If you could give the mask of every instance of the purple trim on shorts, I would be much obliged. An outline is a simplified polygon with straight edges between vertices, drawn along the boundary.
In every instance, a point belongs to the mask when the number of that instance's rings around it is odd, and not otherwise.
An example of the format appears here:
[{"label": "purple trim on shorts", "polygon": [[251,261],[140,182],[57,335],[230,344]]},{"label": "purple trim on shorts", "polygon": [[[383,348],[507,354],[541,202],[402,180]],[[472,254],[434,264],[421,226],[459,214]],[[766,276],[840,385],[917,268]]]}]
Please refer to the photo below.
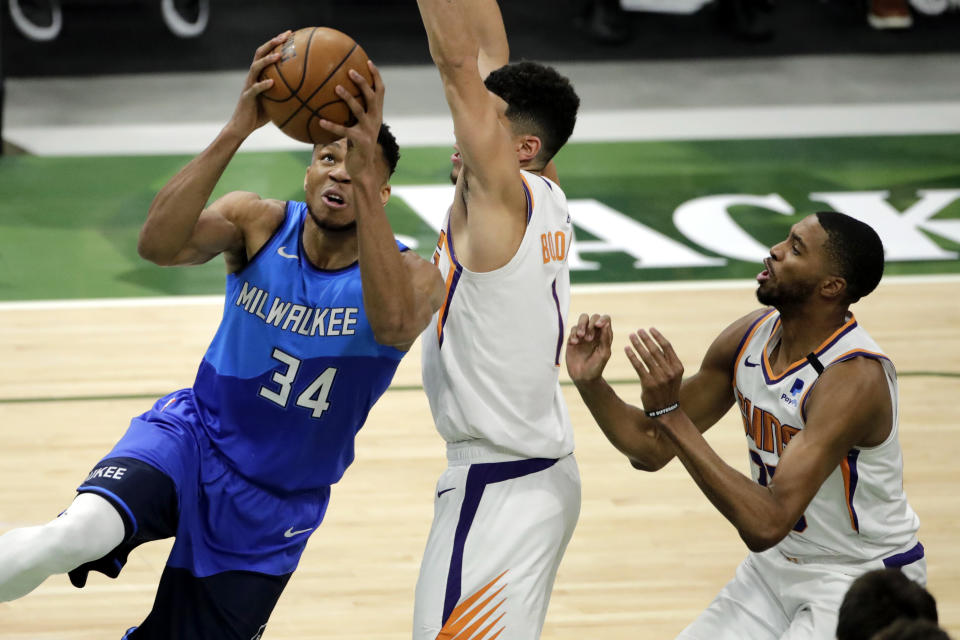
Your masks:
[{"label": "purple trim on shorts", "polygon": [[479,506],[485,487],[490,484],[518,478],[544,470],[557,463],[556,459],[536,458],[505,462],[472,464],[467,475],[465,492],[456,529],[451,561],[449,566],[441,625],[446,623],[461,597],[461,588],[463,557],[466,540]]},{"label": "purple trim on shorts", "polygon": [[555,278],[552,285],[552,293],[556,306],[558,319],[559,331],[557,343],[555,362],[556,367],[560,365],[560,357],[563,344],[564,332],[564,323],[560,307],[560,303],[557,292],[557,283]]},{"label": "purple trim on shorts", "polygon": [[77,493],[88,492],[100,494],[110,500],[112,504],[123,509],[128,517],[131,524],[132,530],[126,540],[130,539],[137,533],[138,529],[137,520],[132,511],[125,502],[125,501],[114,493],[101,487],[93,485],[84,485],[77,488]]},{"label": "purple trim on shorts", "polygon": [[925,554],[922,544],[919,542],[912,548],[905,552],[888,557],[883,560],[884,565],[888,568],[901,568],[923,558]]}]

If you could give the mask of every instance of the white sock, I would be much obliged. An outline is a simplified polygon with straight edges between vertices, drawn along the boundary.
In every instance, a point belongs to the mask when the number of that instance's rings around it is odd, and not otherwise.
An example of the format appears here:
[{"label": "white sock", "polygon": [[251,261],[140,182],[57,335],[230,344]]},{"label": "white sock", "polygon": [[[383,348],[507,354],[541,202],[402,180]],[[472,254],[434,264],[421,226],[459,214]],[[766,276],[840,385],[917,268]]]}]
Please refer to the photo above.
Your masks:
[{"label": "white sock", "polygon": [[0,602],[17,599],[32,591],[51,575],[68,572],[83,564],[103,557],[123,541],[125,534],[123,520],[113,505],[101,496],[91,493],[80,493],[61,516],[45,525],[16,529],[0,536]]}]

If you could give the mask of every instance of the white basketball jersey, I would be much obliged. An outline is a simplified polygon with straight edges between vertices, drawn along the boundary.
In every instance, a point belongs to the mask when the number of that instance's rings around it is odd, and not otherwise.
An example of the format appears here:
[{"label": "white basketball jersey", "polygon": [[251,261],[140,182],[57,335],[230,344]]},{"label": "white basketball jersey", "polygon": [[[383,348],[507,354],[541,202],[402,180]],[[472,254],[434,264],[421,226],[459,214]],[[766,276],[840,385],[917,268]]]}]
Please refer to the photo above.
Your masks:
[{"label": "white basketball jersey", "polygon": [[528,204],[526,232],[516,253],[506,265],[492,272],[471,272],[459,263],[449,229],[449,213],[433,259],[447,283],[444,302],[423,335],[422,365],[424,385],[438,432],[449,443],[483,441],[506,454],[529,458],[560,458],[573,452],[572,428],[558,381],[569,301],[569,271],[567,261],[573,231],[564,193],[556,184],[536,174],[521,171]]},{"label": "white basketball jersey", "polygon": [[734,363],[735,394],[743,417],[753,478],[765,487],[774,474],[784,448],[805,426],[807,399],[823,368],[857,357],[875,358],[884,367],[892,404],[893,420],[890,436],[876,447],[851,449],[841,463],[825,481],[792,531],[776,546],[785,555],[794,559],[836,562],[861,562],[887,558],[915,546],[919,520],[907,501],[902,482],[902,452],[898,438],[898,393],[896,372],[892,363],[850,313],[844,325],[831,336],[808,358],[795,363],[779,376],[774,376],[769,365],[769,354],[781,339],[780,313],[772,310],[756,322],[745,336]]}]

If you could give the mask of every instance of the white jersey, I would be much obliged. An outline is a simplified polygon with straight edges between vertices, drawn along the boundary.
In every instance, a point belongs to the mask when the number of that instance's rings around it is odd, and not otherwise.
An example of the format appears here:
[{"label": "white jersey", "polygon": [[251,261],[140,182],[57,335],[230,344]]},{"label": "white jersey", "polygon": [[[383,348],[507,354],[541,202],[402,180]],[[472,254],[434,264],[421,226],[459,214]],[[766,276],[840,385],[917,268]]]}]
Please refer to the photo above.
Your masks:
[{"label": "white jersey", "polygon": [[573,452],[573,435],[569,416],[558,382],[561,350],[565,335],[565,321],[569,306],[569,271],[567,261],[573,231],[565,196],[558,185],[536,174],[521,171],[528,204],[527,228],[517,252],[505,266],[487,273],[471,272],[459,263],[449,230],[449,214],[433,260],[446,280],[445,300],[423,335],[422,367],[424,384],[437,430],[448,443],[474,443],[508,455],[526,458],[560,458]]},{"label": "white jersey", "polygon": [[769,354],[781,338],[780,313],[772,310],[755,322],[744,338],[734,362],[734,382],[736,398],[743,416],[753,477],[760,484],[766,486],[773,475],[784,448],[805,426],[807,399],[823,368],[857,357],[877,359],[885,371],[892,404],[893,422],[889,437],[879,446],[852,449],[825,481],[794,528],[776,547],[787,557],[801,561],[856,562],[884,560],[889,564],[923,552],[915,537],[920,521],[906,500],[902,478],[902,452],[898,437],[898,393],[896,372],[892,363],[850,313],[846,323],[805,359],[795,363],[779,376],[774,376],[769,365]]}]

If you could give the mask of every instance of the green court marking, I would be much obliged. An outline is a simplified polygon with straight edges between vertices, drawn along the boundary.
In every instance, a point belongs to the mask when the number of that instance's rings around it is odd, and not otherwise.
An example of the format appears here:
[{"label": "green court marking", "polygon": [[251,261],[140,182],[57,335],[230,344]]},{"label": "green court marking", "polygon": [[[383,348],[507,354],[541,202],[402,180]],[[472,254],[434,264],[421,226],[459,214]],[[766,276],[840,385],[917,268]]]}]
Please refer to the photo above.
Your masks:
[{"label": "green court marking", "polygon": [[[813,192],[888,191],[888,202],[901,213],[918,201],[918,190],[960,188],[960,135],[665,142],[582,143],[568,145],[556,160],[569,199],[593,198],[708,257],[714,254],[685,238],[674,225],[673,214],[679,205],[702,196],[725,194],[778,194],[798,212],[790,217],[753,207],[733,206],[729,215],[762,245],[778,243],[801,217],[826,207],[808,198]],[[175,156],[53,158],[0,156],[0,300],[63,299],[222,293],[224,269],[219,258],[197,268],[161,268],[141,260],[136,253],[137,236],[155,192],[191,157]],[[308,152],[240,153],[229,166],[213,196],[241,188],[279,199],[300,199]],[[724,267],[638,269],[627,253],[591,253],[581,256],[602,266],[598,271],[573,271],[573,283],[753,278],[759,265],[730,259]],[[404,149],[394,185],[447,184],[449,147]],[[423,256],[431,254],[437,235],[397,197],[387,207],[395,232],[416,238]],[[889,262],[887,274],[959,273],[960,260]],[[937,212],[934,221],[960,220],[960,200]],[[934,244],[948,251],[960,251],[960,243],[927,232]],[[597,239],[578,229],[578,240]]]},{"label": "green court marking", "polygon": [[[109,401],[138,400],[155,400],[164,396],[169,392],[160,393],[75,396],[38,397],[18,398],[0,398],[0,404],[21,404],[67,402],[86,402]],[[897,373],[901,377],[935,377],[960,379],[960,372],[914,371]],[[387,390],[396,392],[423,391],[422,385],[392,385]],[[611,385],[637,385],[640,381],[636,379],[616,379],[606,381]],[[560,385],[565,387],[573,386],[572,381],[561,381]]]}]

